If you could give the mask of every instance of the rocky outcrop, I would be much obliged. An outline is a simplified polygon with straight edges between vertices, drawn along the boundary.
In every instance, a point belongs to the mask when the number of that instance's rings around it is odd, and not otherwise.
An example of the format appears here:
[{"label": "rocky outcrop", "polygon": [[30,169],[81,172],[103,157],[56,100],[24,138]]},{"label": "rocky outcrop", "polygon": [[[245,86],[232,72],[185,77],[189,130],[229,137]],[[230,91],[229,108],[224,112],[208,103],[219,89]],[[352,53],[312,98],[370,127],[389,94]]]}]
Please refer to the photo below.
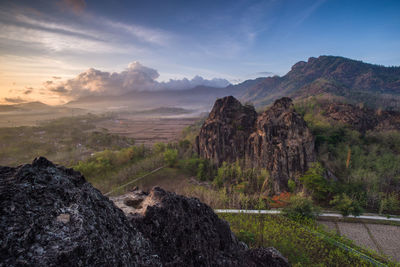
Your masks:
[{"label": "rocky outcrop", "polygon": [[217,99],[208,118],[201,128],[199,136],[196,140],[197,151],[201,157],[209,159],[214,163],[219,165],[224,161],[231,162],[244,157],[248,138],[254,130],[255,122],[257,118],[257,114],[252,106],[243,106],[237,99],[232,96]]},{"label": "rocky outcrop", "polygon": [[218,218],[211,208],[197,200],[169,193],[159,188],[155,188],[149,193],[135,191],[113,200],[123,211],[115,206],[111,201],[88,183],[80,173],[54,164],[43,158],[37,158],[32,163],[15,168],[0,167],[0,266],[288,266],[287,261],[274,248],[247,249],[244,244],[237,241],[226,222]]},{"label": "rocky outcrop", "polygon": [[400,130],[400,112],[392,111],[381,111],[357,106],[349,104],[337,103],[331,103],[324,106],[322,110],[324,115],[328,118],[341,123],[349,126],[353,129],[358,131],[364,133],[370,130],[383,131],[396,130]]},{"label": "rocky outcrop", "polygon": [[288,266],[287,260],[274,248],[247,249],[245,244],[237,240],[230,230],[228,223],[218,218],[211,208],[194,198],[188,198],[165,191],[159,187],[155,187],[148,194],[137,190],[113,199],[117,206],[122,209],[135,227],[147,238],[151,241],[164,266]]},{"label": "rocky outcrop", "polygon": [[17,168],[0,167],[0,266],[141,266],[145,265],[159,266],[160,262],[153,250],[150,241],[146,238],[130,224],[123,212],[119,209],[106,197],[88,183],[80,173],[66,168],[54,165],[44,158],[37,158],[30,164],[24,165]]},{"label": "rocky outcrop", "polygon": [[[314,139],[304,120],[294,110],[292,100],[288,98],[283,98],[276,101],[273,106],[258,116],[250,107],[245,108],[232,96],[217,100],[209,117],[204,123],[197,138],[196,145],[199,156],[211,160],[219,166],[223,161],[232,162],[238,159],[244,159],[248,167],[266,168],[270,173],[268,193],[273,194],[287,190],[288,179],[296,179],[307,170],[309,164],[315,160]],[[241,130],[238,132],[238,124]]]},{"label": "rocky outcrop", "polygon": [[273,106],[258,116],[256,123],[255,132],[250,135],[246,151],[246,161],[251,167],[266,168],[270,174],[267,191],[272,194],[281,192],[287,190],[287,186],[289,179],[297,180],[308,168],[311,162],[315,161],[314,138],[311,133],[302,117],[294,111],[292,100],[289,98],[283,98],[276,101]]}]

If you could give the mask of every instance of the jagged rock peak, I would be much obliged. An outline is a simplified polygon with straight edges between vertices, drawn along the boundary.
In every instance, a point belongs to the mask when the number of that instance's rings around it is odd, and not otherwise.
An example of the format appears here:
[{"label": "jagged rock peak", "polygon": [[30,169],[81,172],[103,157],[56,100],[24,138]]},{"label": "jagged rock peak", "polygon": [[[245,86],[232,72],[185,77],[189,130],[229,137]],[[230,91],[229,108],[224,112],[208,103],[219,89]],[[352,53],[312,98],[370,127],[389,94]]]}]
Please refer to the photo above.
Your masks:
[{"label": "jagged rock peak", "polygon": [[244,158],[245,142],[254,129],[254,125],[257,117],[257,114],[253,107],[249,105],[242,105],[238,100],[231,96],[217,99],[209,116],[204,123],[200,131],[200,138],[196,138],[196,147],[200,156],[209,159],[216,164],[222,164],[223,161],[234,161],[239,158]]},{"label": "jagged rock peak", "polygon": [[215,119],[223,117],[223,118],[236,119],[241,118],[241,115],[256,115],[256,113],[254,109],[254,107],[246,105],[243,106],[235,97],[231,96],[227,96],[222,98],[217,99],[213,107],[211,113],[210,111],[209,119]]},{"label": "jagged rock peak", "polygon": [[[244,159],[248,167],[266,168],[270,173],[270,185],[269,194],[277,193],[288,190],[287,185],[289,179],[295,180],[306,171],[311,162],[315,161],[314,139],[305,122],[300,115],[296,113],[291,98],[284,97],[279,99],[268,109],[259,115],[253,109],[253,113],[245,110],[239,101],[230,100],[225,98],[217,101],[209,117],[204,123],[196,140],[199,157],[207,158],[219,166],[224,162],[233,162],[239,159]],[[224,109],[215,108],[220,106],[221,102],[225,103]],[[232,102],[233,107],[225,106]],[[227,110],[235,110],[236,112],[230,112],[226,113]],[[218,122],[213,118],[219,117]],[[234,113],[234,116],[227,116]]]},{"label": "jagged rock peak", "polygon": [[164,266],[289,266],[287,261],[275,248],[268,248],[248,249],[244,243],[238,241],[231,231],[227,222],[219,218],[210,207],[195,198],[189,198],[166,191],[158,187],[154,187],[149,193],[136,190],[125,195],[114,198],[114,202],[123,210],[136,228],[151,240]]}]

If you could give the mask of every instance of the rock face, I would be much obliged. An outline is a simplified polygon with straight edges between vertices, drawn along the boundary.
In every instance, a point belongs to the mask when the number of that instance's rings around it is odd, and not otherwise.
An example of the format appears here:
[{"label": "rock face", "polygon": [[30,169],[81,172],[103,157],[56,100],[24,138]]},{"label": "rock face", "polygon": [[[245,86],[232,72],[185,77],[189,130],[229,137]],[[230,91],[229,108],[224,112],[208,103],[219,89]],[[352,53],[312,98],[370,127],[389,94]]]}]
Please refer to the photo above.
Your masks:
[{"label": "rock face", "polygon": [[190,199],[167,192],[159,188],[153,189],[149,194],[137,191],[116,199],[115,202],[127,213],[128,217],[107,198],[85,181],[84,177],[78,172],[53,164],[44,158],[37,158],[32,163],[15,168],[0,167],[0,266],[288,266],[287,261],[273,248],[249,250],[236,240],[227,223],[219,219],[209,207],[195,199]]},{"label": "rock face", "polygon": [[[287,190],[287,183],[289,179],[296,179],[307,170],[309,164],[315,160],[314,139],[304,120],[295,112],[290,98],[283,98],[276,101],[271,108],[258,115],[249,107],[245,108],[232,96],[217,100],[209,117],[204,123],[197,139],[197,150],[200,157],[212,160],[215,164],[220,165],[223,161],[232,162],[239,158],[244,159],[248,167],[266,168],[270,173],[269,194],[277,193]],[[237,125],[241,126],[239,132]]]},{"label": "rock face", "polygon": [[325,116],[338,122],[348,125],[352,128],[362,133],[364,133],[369,130],[385,131],[392,130],[400,130],[400,112],[392,111],[376,111],[372,109],[366,108],[361,108],[357,106],[349,104],[337,103],[332,103],[325,106],[323,110]]},{"label": "rock face", "polygon": [[17,168],[0,167],[0,266],[127,266],[160,265],[159,259],[155,257],[150,242],[138,231],[129,222],[122,211],[116,207],[111,201],[88,183],[79,172],[54,165],[44,158],[38,158],[31,164],[24,165]]},{"label": "rock face", "polygon": [[261,168],[266,168],[270,173],[271,182],[268,183],[269,187],[268,190],[272,193],[278,193],[287,189],[288,180],[291,179],[295,180],[307,170],[311,162],[315,161],[314,139],[304,120],[294,110],[293,104],[291,98],[283,98],[276,101],[272,107],[259,115],[256,124],[256,131],[252,133],[248,141],[246,152],[246,158],[251,166]]},{"label": "rock face", "polygon": [[237,240],[230,230],[229,225],[218,217],[210,207],[193,198],[188,198],[168,192],[155,186],[149,193],[134,191],[122,196],[113,199],[117,206],[122,209],[135,227],[147,238],[151,241],[164,266],[288,266],[287,260],[276,250],[271,248],[247,249],[245,244]]},{"label": "rock face", "polygon": [[257,118],[257,114],[252,106],[244,106],[236,99],[232,96],[217,99],[207,120],[203,125],[200,131],[199,138],[197,138],[197,150],[201,157],[209,159],[216,164],[219,165],[224,161],[232,162],[237,159],[244,158],[247,141],[250,135],[254,130],[254,124]]}]

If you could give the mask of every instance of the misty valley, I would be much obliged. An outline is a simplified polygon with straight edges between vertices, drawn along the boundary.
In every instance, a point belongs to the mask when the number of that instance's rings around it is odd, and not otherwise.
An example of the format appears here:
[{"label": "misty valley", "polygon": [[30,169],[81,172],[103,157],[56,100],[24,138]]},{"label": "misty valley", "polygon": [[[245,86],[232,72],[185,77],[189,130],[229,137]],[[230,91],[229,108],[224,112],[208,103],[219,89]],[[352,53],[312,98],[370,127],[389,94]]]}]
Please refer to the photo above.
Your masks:
[{"label": "misty valley", "polygon": [[0,267],[39,266],[133,266],[205,266],[244,267],[357,266],[400,267],[400,1],[290,0],[194,1],[14,0],[0,2]]},{"label": "misty valley", "polygon": [[[400,183],[400,115],[394,97],[388,110],[378,105],[387,101],[387,97],[375,98],[372,86],[364,89],[362,106],[349,88],[347,93],[319,83],[323,77],[331,77],[331,82],[345,81],[326,66],[328,59],[332,67],[347,69],[345,65],[358,66],[359,74],[379,68],[378,77],[390,74],[400,78],[399,69],[387,69],[387,74],[382,74],[385,69],[364,63],[336,57],[321,57],[307,61],[300,71],[296,66],[286,76],[252,80],[224,88],[194,88],[195,95],[184,90],[179,95],[175,91],[149,92],[142,98],[115,97],[85,98],[62,105],[52,106],[37,102],[1,106],[0,119],[1,165],[17,167],[37,157],[45,157],[55,163],[78,171],[96,188],[109,197],[126,213],[132,212],[132,208],[143,209],[137,200],[136,190],[150,191],[156,186],[183,196],[194,197],[215,209],[266,210],[279,210],[283,215],[258,215],[221,213],[220,217],[229,222],[232,230],[239,239],[251,247],[271,246],[279,250],[292,264],[367,265],[375,261],[395,266],[399,243],[390,240],[398,238],[396,222],[364,221],[347,215],[376,214],[397,218],[400,213],[399,199]],[[295,83],[289,98],[280,93],[276,94],[267,84],[278,79],[287,84]],[[367,259],[335,245],[339,243],[367,255]],[[340,213],[343,219],[320,216],[327,213]],[[360,226],[368,229],[359,236],[354,236]],[[380,226],[387,227],[384,234],[376,232]],[[261,95],[253,98],[256,91]]]}]

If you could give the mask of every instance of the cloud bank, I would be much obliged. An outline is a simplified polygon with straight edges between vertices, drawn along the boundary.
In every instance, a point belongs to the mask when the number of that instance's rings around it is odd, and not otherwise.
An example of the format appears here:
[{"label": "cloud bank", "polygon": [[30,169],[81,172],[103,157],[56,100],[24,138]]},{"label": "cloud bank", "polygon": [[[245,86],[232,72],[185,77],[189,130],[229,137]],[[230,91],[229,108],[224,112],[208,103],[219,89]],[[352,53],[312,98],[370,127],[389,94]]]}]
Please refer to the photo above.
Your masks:
[{"label": "cloud bank", "polygon": [[18,104],[27,102],[26,100],[21,98],[22,97],[6,97],[5,96],[4,101],[10,104]]},{"label": "cloud bank", "polygon": [[64,81],[47,81],[43,84],[44,88],[56,94],[72,98],[76,98],[93,95],[103,95],[108,96],[123,95],[131,92],[140,91],[177,90],[191,89],[197,86],[225,87],[230,84],[226,79],[216,78],[209,80],[196,75],[192,80],[186,78],[179,80],[170,79],[168,82],[158,82],[156,79],[160,76],[157,70],[147,67],[136,61],[129,64],[127,69],[121,72],[115,72],[111,73],[91,68],[86,71],[81,73],[74,78]]}]

